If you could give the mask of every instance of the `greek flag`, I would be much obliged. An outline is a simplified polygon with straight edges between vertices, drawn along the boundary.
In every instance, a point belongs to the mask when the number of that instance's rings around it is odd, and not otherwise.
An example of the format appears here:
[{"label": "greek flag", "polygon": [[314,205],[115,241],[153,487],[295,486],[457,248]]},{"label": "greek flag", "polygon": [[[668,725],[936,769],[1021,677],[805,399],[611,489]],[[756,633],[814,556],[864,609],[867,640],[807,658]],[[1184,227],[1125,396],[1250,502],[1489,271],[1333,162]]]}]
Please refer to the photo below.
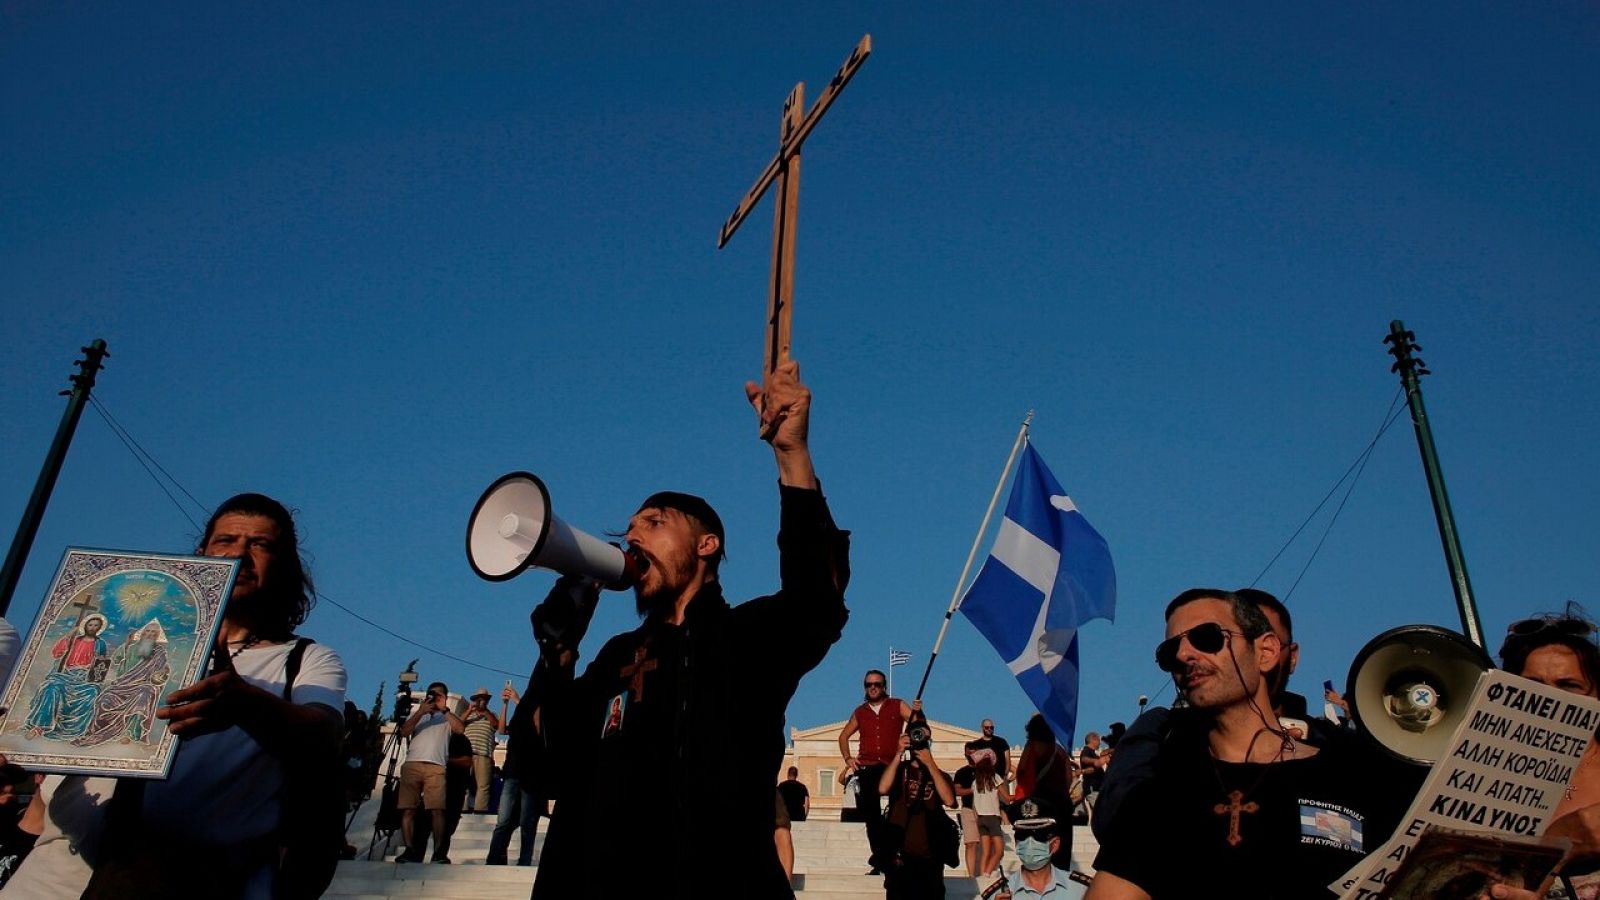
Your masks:
[{"label": "greek flag", "polygon": [[908,664],[912,656],[911,653],[904,651],[898,651],[891,648],[889,652],[889,664],[891,668],[901,666]]},{"label": "greek flag", "polygon": [[1114,568],[1106,542],[1079,511],[1030,444],[1024,450],[1002,522],[988,558],[960,605],[961,611],[992,644],[1066,747],[1073,744],[1077,705],[1079,664],[1076,631],[1093,618],[1114,619],[1116,593]]}]

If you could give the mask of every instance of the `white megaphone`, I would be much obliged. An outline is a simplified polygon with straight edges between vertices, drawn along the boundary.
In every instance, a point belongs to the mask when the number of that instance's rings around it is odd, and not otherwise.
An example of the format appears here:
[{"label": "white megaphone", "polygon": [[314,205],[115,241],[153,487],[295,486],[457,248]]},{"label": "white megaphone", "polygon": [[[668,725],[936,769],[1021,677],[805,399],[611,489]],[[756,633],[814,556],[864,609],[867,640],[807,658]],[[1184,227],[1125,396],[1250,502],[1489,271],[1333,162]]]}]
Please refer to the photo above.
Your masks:
[{"label": "white megaphone", "polygon": [[1434,625],[1413,625],[1392,629],[1371,640],[1357,655],[1349,674],[1346,696],[1352,716],[1359,728],[1395,757],[1410,763],[1432,765],[1446,752],[1449,739],[1465,713],[1470,697],[1482,674],[1494,665],[1486,652],[1463,635]]},{"label": "white megaphone", "polygon": [[506,581],[535,566],[569,574],[580,574],[596,579],[609,588],[620,590],[635,584],[644,566],[637,557],[571,526],[552,513],[549,493],[544,483],[530,472],[511,472],[496,480],[479,498],[470,517],[466,537],[467,558],[476,574],[489,581]]}]

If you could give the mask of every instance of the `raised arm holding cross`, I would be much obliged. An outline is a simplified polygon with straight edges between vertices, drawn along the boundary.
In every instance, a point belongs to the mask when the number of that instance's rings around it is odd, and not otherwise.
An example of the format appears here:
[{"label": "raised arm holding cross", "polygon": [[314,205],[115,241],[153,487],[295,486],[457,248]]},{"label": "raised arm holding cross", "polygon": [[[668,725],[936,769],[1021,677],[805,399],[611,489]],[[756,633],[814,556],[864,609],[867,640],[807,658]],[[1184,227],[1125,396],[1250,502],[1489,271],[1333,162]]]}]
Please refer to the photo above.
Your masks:
[{"label": "raised arm holding cross", "polygon": [[[721,228],[718,241],[719,249],[725,245],[769,187],[776,182],[773,248],[768,294],[763,379],[770,379],[779,365],[790,358],[795,243],[797,224],[801,145],[838,95],[871,53],[871,36],[865,34],[803,118],[804,82],[798,83],[786,98],[781,121],[779,150]],[[763,425],[762,438],[769,438],[777,423],[773,421]]]}]

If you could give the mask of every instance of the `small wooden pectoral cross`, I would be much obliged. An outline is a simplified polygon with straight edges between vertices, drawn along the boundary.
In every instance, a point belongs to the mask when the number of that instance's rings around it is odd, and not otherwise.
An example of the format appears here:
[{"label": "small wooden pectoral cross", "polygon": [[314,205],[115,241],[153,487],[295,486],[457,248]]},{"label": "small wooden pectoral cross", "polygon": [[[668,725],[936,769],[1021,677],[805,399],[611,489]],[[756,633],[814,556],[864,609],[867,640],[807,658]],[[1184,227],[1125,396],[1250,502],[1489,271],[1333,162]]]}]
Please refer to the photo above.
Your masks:
[{"label": "small wooden pectoral cross", "polygon": [[1242,841],[1240,830],[1241,814],[1247,813],[1252,814],[1259,812],[1259,806],[1255,801],[1243,802],[1244,793],[1236,789],[1229,792],[1229,803],[1219,803],[1214,806],[1214,814],[1229,816],[1229,832],[1227,841],[1230,846],[1238,846]]},{"label": "small wooden pectoral cross", "polygon": [[653,659],[645,659],[648,651],[648,646],[641,646],[635,650],[633,663],[622,668],[619,674],[624,677],[630,677],[629,687],[631,694],[631,702],[638,702],[642,700],[645,673],[658,669],[658,661]]}]

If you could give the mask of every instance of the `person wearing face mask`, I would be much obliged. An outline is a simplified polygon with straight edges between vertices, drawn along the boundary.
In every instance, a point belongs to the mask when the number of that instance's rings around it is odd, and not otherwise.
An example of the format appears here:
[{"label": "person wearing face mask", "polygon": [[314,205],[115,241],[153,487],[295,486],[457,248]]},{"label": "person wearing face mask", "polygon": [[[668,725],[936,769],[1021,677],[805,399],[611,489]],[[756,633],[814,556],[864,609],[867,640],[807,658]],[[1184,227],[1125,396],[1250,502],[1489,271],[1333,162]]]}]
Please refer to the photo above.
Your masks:
[{"label": "person wearing face mask", "polygon": [[1059,852],[1063,840],[1053,806],[1042,800],[1025,800],[1020,806],[1021,817],[1013,826],[1020,867],[1006,879],[1006,884],[997,895],[998,900],[1027,900],[1031,898],[1049,898],[1053,900],[1074,900],[1086,896],[1088,880],[1084,875],[1053,866],[1052,857]]}]

